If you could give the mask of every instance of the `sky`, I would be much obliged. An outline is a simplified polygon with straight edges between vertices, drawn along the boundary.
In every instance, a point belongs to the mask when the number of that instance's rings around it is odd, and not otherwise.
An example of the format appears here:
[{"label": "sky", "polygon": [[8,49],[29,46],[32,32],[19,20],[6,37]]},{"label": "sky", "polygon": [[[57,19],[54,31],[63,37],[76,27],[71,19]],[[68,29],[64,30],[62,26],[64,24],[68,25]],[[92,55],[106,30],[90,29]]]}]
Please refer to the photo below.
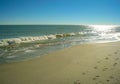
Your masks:
[{"label": "sky", "polygon": [[90,24],[113,25],[120,25],[120,0],[0,0],[0,23],[1,25],[8,24],[78,24],[76,25],[83,24]]}]

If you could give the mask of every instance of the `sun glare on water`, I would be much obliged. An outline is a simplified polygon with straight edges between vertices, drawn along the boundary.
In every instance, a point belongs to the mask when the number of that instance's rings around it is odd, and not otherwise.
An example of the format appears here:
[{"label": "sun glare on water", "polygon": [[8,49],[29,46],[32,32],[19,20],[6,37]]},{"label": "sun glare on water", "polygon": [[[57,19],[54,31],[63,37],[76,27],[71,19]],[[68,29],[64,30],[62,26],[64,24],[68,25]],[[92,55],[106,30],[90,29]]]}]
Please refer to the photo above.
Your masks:
[{"label": "sun glare on water", "polygon": [[108,32],[112,30],[110,29],[112,29],[116,26],[114,25],[90,25],[90,27],[94,28],[95,31],[102,32]]}]

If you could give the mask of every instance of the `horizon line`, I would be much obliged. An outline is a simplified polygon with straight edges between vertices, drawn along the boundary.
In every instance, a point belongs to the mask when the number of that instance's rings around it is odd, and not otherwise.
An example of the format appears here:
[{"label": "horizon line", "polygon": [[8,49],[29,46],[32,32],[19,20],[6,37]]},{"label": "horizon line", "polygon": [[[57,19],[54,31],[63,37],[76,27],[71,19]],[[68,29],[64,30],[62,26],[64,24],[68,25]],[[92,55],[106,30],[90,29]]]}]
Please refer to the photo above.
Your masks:
[{"label": "horizon line", "polygon": [[113,25],[120,26],[120,24],[0,24],[1,25],[107,25],[105,26],[109,25]]}]

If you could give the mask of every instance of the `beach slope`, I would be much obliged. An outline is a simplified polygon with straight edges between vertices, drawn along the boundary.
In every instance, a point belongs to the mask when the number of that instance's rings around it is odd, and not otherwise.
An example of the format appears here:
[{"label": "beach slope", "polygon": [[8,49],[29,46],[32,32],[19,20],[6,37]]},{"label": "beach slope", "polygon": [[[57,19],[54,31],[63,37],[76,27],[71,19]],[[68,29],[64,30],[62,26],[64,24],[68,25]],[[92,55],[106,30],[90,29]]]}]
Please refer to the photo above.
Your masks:
[{"label": "beach slope", "polygon": [[41,56],[40,58],[36,58],[28,61],[19,62],[6,64],[0,64],[0,84],[120,84],[120,42],[114,42],[112,43],[104,43],[88,44],[84,44],[77,46],[75,46],[61,50],[51,53],[47,55]]}]

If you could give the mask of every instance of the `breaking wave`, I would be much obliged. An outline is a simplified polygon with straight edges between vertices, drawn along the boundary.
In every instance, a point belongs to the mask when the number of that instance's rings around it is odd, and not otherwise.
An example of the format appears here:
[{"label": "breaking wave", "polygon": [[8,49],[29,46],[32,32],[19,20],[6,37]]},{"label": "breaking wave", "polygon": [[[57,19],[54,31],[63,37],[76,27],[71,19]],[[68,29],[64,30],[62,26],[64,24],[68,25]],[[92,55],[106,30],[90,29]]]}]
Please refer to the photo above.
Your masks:
[{"label": "breaking wave", "polygon": [[1,26],[2,29],[0,31],[0,63],[6,63],[20,61],[30,59],[41,56],[50,52],[54,52],[54,51],[66,48],[71,46],[76,45],[87,43],[102,43],[109,42],[120,41],[120,27],[103,26],[99,26],[94,25],[89,27],[90,26],[43,26],[39,25],[41,26]]},{"label": "breaking wave", "polygon": [[51,35],[53,34],[48,35],[38,36],[32,36],[22,37],[14,38],[4,39],[0,39],[0,46],[12,45],[15,44],[26,43],[38,41],[46,40],[59,38],[66,37],[74,36],[79,35],[83,35],[88,33],[86,32],[79,32],[75,33],[69,33],[63,34],[59,34]]}]

